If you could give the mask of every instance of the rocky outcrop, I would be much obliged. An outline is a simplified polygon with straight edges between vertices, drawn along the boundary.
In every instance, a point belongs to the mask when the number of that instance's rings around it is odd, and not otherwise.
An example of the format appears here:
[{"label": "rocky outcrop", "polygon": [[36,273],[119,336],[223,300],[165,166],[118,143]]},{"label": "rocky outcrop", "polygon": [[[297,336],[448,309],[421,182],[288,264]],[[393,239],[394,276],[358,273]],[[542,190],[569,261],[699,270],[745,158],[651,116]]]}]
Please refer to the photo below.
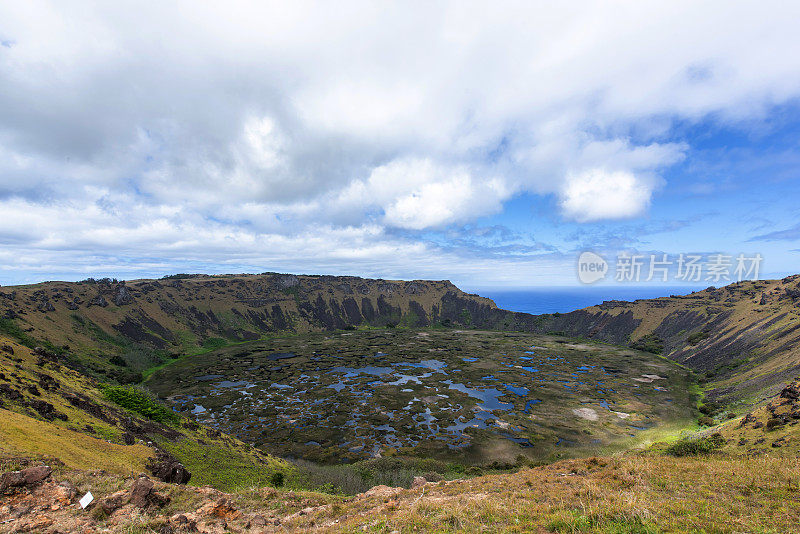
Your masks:
[{"label": "rocky outcrop", "polygon": [[88,302],[87,307],[98,306],[104,308],[109,305],[103,295],[97,295]]},{"label": "rocky outcrop", "polygon": [[157,507],[159,508],[164,506],[170,502],[170,498],[154,491],[154,485],[153,481],[145,477],[138,477],[129,491],[129,502],[139,508]]},{"label": "rocky outcrop", "polygon": [[0,494],[6,493],[14,490],[18,488],[31,488],[40,484],[49,478],[52,473],[52,469],[48,466],[38,466],[24,469],[20,471],[11,471],[0,475]]},{"label": "rocky outcrop", "polygon": [[133,297],[130,290],[123,284],[122,284],[117,287],[116,292],[114,296],[114,301],[117,306],[122,306],[133,302]]},{"label": "rocky outcrop", "polygon": [[43,400],[36,399],[29,402],[30,407],[34,409],[37,413],[47,420],[51,421],[55,419],[59,419],[65,421],[69,418],[65,414],[56,410],[53,405]]},{"label": "rocky outcrop", "polygon": [[147,467],[155,477],[164,482],[178,484],[185,484],[189,482],[192,475],[185,466],[176,459],[167,453],[159,450],[154,458],[150,462]]}]

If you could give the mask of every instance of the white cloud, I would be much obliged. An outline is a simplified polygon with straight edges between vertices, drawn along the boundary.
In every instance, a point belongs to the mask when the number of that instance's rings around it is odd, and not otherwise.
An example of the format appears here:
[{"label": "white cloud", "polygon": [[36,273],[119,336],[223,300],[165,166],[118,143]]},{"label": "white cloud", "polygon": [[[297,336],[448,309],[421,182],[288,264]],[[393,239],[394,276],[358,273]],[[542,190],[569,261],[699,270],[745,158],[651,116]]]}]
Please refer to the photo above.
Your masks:
[{"label": "white cloud", "polygon": [[653,191],[652,179],[641,178],[628,171],[608,171],[601,169],[591,169],[568,177],[561,195],[560,206],[566,216],[579,222],[591,222],[606,219],[630,218],[642,214],[649,205]]},{"label": "white cloud", "polygon": [[[0,5],[0,39],[14,44],[0,48],[0,208],[23,198],[30,205],[17,212],[19,223],[0,225],[0,240],[27,243],[28,250],[79,247],[101,237],[127,261],[134,252],[112,238],[124,235],[155,250],[189,242],[183,232],[191,232],[245,258],[256,246],[273,246],[278,235],[293,239],[327,228],[369,228],[379,230],[339,236],[333,242],[362,256],[378,254],[391,231],[438,229],[495,213],[515,194],[555,195],[566,218],[587,222],[641,215],[658,197],[662,170],[683,158],[692,147],[669,140],[671,124],[709,119],[729,123],[761,117],[772,107],[800,96],[799,43],[796,28],[800,4],[767,0],[754,6],[720,1],[707,2],[526,4],[341,2],[121,3],[6,2]],[[70,216],[67,233],[43,219]],[[285,257],[308,255],[303,247],[286,246]]]}]

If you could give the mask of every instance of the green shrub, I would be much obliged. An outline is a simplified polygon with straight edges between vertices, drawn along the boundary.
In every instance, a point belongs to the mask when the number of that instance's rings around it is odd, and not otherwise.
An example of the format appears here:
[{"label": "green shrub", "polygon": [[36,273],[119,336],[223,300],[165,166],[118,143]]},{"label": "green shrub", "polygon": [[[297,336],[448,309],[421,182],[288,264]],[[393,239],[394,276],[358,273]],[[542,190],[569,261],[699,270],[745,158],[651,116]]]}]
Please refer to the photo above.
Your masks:
[{"label": "green shrub", "polygon": [[682,439],[672,444],[666,449],[666,453],[678,457],[708,454],[720,448],[724,445],[724,438],[718,433],[714,433],[710,437],[690,438]]},{"label": "green shrub", "polygon": [[699,406],[699,411],[703,414],[709,416],[713,416],[722,410],[722,406],[714,401],[708,401],[703,404]]},{"label": "green shrub", "polygon": [[270,485],[277,488],[283,487],[285,478],[284,473],[280,471],[276,471],[271,475],[270,480]]},{"label": "green shrub", "polygon": [[714,421],[711,417],[707,416],[703,416],[699,417],[698,422],[701,426],[709,427],[714,425]]},{"label": "green shrub", "polygon": [[630,344],[630,347],[639,350],[656,354],[660,354],[664,351],[663,340],[656,335],[651,333],[642,337]]},{"label": "green shrub", "polygon": [[151,420],[162,423],[169,424],[177,424],[180,420],[179,416],[160,403],[150,395],[140,389],[130,386],[119,386],[107,385],[102,388],[103,393],[106,398],[118,405]]},{"label": "green shrub", "polygon": [[703,331],[699,331],[701,332],[696,332],[688,336],[687,341],[690,345],[695,345],[701,341],[710,337],[710,333]]}]

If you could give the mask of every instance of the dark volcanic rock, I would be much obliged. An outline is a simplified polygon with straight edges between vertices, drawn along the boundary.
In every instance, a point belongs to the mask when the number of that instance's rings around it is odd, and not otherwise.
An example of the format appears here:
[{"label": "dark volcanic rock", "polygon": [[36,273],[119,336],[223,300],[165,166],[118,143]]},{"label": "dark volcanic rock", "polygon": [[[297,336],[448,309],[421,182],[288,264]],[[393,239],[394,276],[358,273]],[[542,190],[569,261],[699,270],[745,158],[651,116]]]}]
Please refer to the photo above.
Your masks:
[{"label": "dark volcanic rock", "polygon": [[104,295],[98,295],[92,299],[88,302],[87,307],[96,306],[102,307],[104,308],[108,306],[108,302],[106,300],[103,296]]},{"label": "dark volcanic rock", "polygon": [[42,400],[33,400],[28,404],[43,417],[48,420],[59,419],[65,421],[67,420],[67,415],[57,411],[52,404]]},{"label": "dark volcanic rock", "polygon": [[25,487],[33,487],[48,479],[52,473],[52,469],[48,466],[38,466],[24,469],[20,471],[14,471],[5,473],[0,476],[0,493],[6,493],[10,488]]},{"label": "dark volcanic rock", "polygon": [[139,477],[134,483],[130,491],[130,503],[139,508],[146,508],[153,506],[162,507],[170,502],[170,498],[159,494],[154,491],[154,485],[153,481],[145,477]]},{"label": "dark volcanic rock", "polygon": [[179,484],[187,484],[191,478],[191,473],[187,470],[183,464],[169,454],[162,451],[158,451],[157,456],[147,466],[151,473],[159,479],[164,482]]},{"label": "dark volcanic rock", "polygon": [[122,306],[133,302],[133,297],[129,289],[124,285],[120,285],[117,289],[114,297],[114,301],[117,306]]},{"label": "dark volcanic rock", "polygon": [[780,398],[788,399],[792,400],[796,400],[800,399],[800,382],[795,382],[788,385],[782,390],[780,394]]},{"label": "dark volcanic rock", "polygon": [[21,399],[23,397],[21,393],[7,384],[0,384],[0,394],[7,399],[13,401]]},{"label": "dark volcanic rock", "polygon": [[300,283],[299,279],[297,276],[289,274],[280,274],[275,276],[275,282],[278,287],[282,289],[286,289],[298,286]]},{"label": "dark volcanic rock", "polygon": [[53,305],[49,300],[45,300],[45,301],[40,302],[37,307],[38,310],[43,313],[55,311],[55,307]]}]

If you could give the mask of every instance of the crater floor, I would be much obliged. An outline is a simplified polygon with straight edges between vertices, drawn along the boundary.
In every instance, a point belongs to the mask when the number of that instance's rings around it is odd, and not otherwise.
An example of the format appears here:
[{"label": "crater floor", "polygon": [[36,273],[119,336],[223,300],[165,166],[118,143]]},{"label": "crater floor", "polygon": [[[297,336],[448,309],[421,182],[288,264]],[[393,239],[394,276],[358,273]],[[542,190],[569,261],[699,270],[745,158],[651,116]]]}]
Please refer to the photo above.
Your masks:
[{"label": "crater floor", "polygon": [[691,421],[695,400],[690,376],[686,370],[656,355],[615,346],[551,336],[485,331],[387,329],[293,336],[241,344],[199,356],[183,359],[153,374],[147,386],[171,402],[175,409],[279,455],[317,461],[338,462],[394,453],[451,458],[470,463],[512,458],[521,453],[535,459],[550,459],[629,446]]}]

